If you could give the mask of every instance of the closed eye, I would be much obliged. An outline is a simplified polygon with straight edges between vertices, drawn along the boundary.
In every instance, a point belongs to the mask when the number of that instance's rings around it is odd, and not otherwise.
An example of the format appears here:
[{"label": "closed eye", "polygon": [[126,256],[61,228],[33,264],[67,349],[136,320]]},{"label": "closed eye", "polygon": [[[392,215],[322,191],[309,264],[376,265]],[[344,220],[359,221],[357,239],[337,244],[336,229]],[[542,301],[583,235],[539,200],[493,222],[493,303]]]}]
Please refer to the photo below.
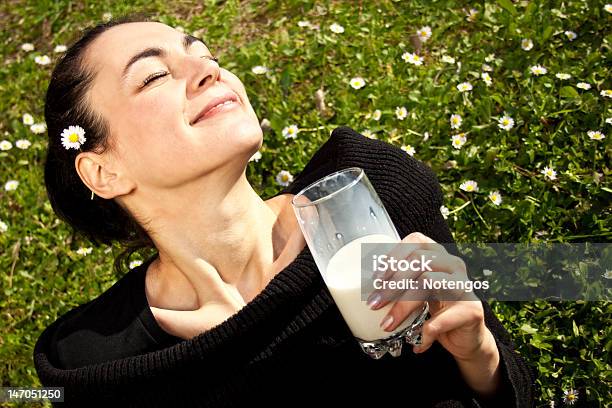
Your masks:
[{"label": "closed eye", "polygon": [[164,71],[162,72],[155,73],[146,78],[142,83],[141,89],[147,85],[151,82],[162,77],[163,77],[168,74],[168,73]]}]

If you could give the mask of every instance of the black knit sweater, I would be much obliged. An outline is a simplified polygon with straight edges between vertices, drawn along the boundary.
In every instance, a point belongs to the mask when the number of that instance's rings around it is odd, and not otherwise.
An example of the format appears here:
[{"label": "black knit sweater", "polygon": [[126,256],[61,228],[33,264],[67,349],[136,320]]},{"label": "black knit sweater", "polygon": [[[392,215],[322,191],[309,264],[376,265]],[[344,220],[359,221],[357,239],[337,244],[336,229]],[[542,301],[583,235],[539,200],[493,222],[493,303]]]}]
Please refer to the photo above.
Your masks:
[{"label": "black knit sweater", "polygon": [[[66,406],[177,406],[225,407],[230,406],[301,406],[306,404],[351,406],[430,407],[531,407],[534,403],[534,373],[514,349],[510,336],[493,313],[487,302],[483,301],[486,324],[495,337],[501,360],[502,386],[495,400],[483,401],[466,385],[452,356],[436,341],[427,352],[417,355],[406,345],[400,357],[385,356],[377,361],[364,354],[345,323],[321,277],[307,245],[293,262],[275,276],[258,296],[221,324],[191,339],[144,353],[72,368],[64,368],[54,359],[58,327],[65,327],[75,315],[74,309],[63,315],[43,331],[34,348],[34,363],[43,386],[63,386]],[[293,182],[278,194],[296,193],[308,184],[334,171],[353,166],[362,167],[383,202],[401,237],[418,230],[438,242],[453,243],[449,229],[440,212],[442,193],[435,175],[430,168],[391,144],[364,136],[347,127],[338,127],[320,148]],[[103,295],[87,303],[94,306]]]}]

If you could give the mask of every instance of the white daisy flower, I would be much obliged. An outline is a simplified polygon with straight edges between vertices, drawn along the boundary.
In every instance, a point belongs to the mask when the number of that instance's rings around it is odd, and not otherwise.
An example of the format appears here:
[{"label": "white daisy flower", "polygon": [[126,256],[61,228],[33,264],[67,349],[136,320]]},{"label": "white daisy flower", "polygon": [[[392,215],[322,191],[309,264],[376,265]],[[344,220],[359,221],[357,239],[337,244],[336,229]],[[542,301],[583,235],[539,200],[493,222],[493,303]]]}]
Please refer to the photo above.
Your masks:
[{"label": "white daisy flower", "polygon": [[609,13],[612,13],[612,4],[607,4],[604,6],[604,10]]},{"label": "white daisy flower", "polygon": [[466,18],[469,22],[473,22],[475,21],[477,17],[478,11],[477,9],[471,8],[468,12]]},{"label": "white daisy flower", "polygon": [[408,113],[406,108],[403,106],[399,107],[398,105],[395,110],[395,114],[398,120],[404,120],[407,116]]},{"label": "white daisy flower", "polygon": [[591,87],[592,86],[588,83],[584,82],[578,82],[576,85],[577,88],[585,90],[589,90]]},{"label": "white daisy flower", "polygon": [[0,141],[0,150],[4,151],[9,150],[13,147],[11,142],[7,140],[4,140]]},{"label": "white daisy flower", "polygon": [[310,27],[311,25],[312,24],[308,21],[304,20],[302,21],[298,21],[298,26],[302,28],[306,27]]},{"label": "white daisy flower", "polygon": [[556,176],[557,172],[551,167],[546,166],[541,172],[543,175],[551,180],[557,179],[556,178]]},{"label": "white daisy flower", "polygon": [[16,147],[20,149],[27,149],[31,146],[31,142],[29,140],[25,139],[20,139],[15,142]]},{"label": "white daisy flower", "polygon": [[413,156],[415,152],[415,148],[410,145],[402,145],[401,148],[403,150],[408,154],[411,156]]},{"label": "white daisy flower", "polygon": [[8,225],[4,222],[0,220],[0,233],[5,233],[8,229]]},{"label": "white daisy flower", "polygon": [[406,62],[415,65],[419,66],[423,64],[423,59],[415,53],[406,52],[402,54],[401,58]]},{"label": "white daisy flower", "polygon": [[22,117],[23,124],[28,125],[28,126],[34,124],[34,120],[31,114],[27,113],[24,113]]},{"label": "white daisy flower", "polygon": [[472,90],[473,89],[472,85],[468,82],[463,82],[457,85],[457,89],[461,92],[467,92]]},{"label": "white daisy flower", "polygon": [[539,75],[543,75],[547,73],[547,69],[544,67],[540,65],[536,65],[529,68],[532,74],[539,76]]},{"label": "white daisy flower", "polygon": [[417,30],[417,34],[422,43],[426,42],[431,36],[432,34],[431,28],[428,26],[424,26]]},{"label": "white daisy flower", "polygon": [[491,63],[489,62],[493,62],[496,58],[495,54],[493,53],[490,54],[485,57],[485,61]]},{"label": "white daisy flower", "polygon": [[92,247],[79,247],[76,252],[80,255],[87,255],[91,253],[92,251]]},{"label": "white daisy flower", "polygon": [[478,191],[478,187],[477,182],[476,182],[472,180],[468,180],[460,184],[460,189],[465,191],[468,192],[476,192]]},{"label": "white daisy flower", "polygon": [[453,147],[457,149],[460,149],[466,142],[466,140],[465,133],[458,133],[460,134],[453,135],[451,138],[451,142]]},{"label": "white daisy flower", "polygon": [[531,39],[526,38],[521,40],[521,48],[526,51],[528,51],[532,49],[533,47],[533,43]]},{"label": "white daisy flower", "polygon": [[486,86],[491,86],[492,84],[492,80],[490,76],[487,72],[483,72],[482,74],[481,72],[481,77],[484,82],[485,82]]},{"label": "white daisy flower", "polygon": [[447,55],[443,55],[441,58],[441,61],[445,63],[454,64],[455,64],[456,61],[455,58],[452,57]]},{"label": "white daisy flower", "polygon": [[575,32],[571,31],[565,31],[564,33],[570,42],[577,38],[577,34]]},{"label": "white daisy flower", "polygon": [[282,134],[286,139],[291,138],[296,138],[297,135],[299,131],[298,126],[294,124],[284,128],[283,127]]},{"label": "white daisy flower", "polygon": [[450,212],[448,208],[445,206],[443,204],[440,208],[440,211],[444,219],[448,219],[447,218]]},{"label": "white daisy flower", "polygon": [[578,393],[577,391],[573,389],[568,389],[570,390],[564,390],[564,395],[563,399],[564,403],[568,404],[569,405],[573,405],[578,399]]},{"label": "white daisy flower", "polygon": [[494,205],[500,205],[502,201],[502,198],[500,193],[496,190],[489,193],[488,198],[492,201]]},{"label": "white daisy flower", "polygon": [[66,51],[68,46],[60,44],[55,46],[54,51],[56,53],[61,53]]},{"label": "white daisy flower", "polygon": [[249,160],[249,162],[252,161],[258,162],[261,159],[262,155],[260,151],[258,151],[254,153]]},{"label": "white daisy flower", "polygon": [[612,279],[612,270],[608,270],[608,268],[605,273],[601,275],[605,278],[608,279]]},{"label": "white daisy flower", "polygon": [[425,131],[427,132],[424,132],[423,137],[423,141],[427,141],[428,140],[430,136],[429,132]]},{"label": "white daisy flower", "polygon": [[604,97],[612,98],[612,90],[608,89],[605,89],[600,91],[600,95]]},{"label": "white daisy flower", "polygon": [[504,130],[508,130],[512,129],[514,125],[514,121],[510,116],[504,115],[498,119],[498,127]]},{"label": "white daisy flower", "polygon": [[81,127],[77,125],[75,126],[71,125],[63,130],[61,136],[61,141],[64,148],[68,149],[72,148],[79,149],[81,145],[85,143],[86,139],[84,136],[85,130]]},{"label": "white daisy flower", "polygon": [[258,75],[264,74],[269,71],[268,70],[267,67],[259,65],[255,65],[257,66],[252,67],[251,71],[255,74]]},{"label": "white daisy flower", "polygon": [[452,129],[458,129],[461,127],[462,123],[462,117],[458,114],[452,114],[450,118],[450,125]]},{"label": "white daisy flower", "polygon": [[380,120],[382,113],[380,110],[376,109],[372,114],[372,119],[376,121]]},{"label": "white daisy flower", "polygon": [[595,131],[591,130],[587,132],[587,136],[588,135],[590,139],[599,141],[605,138],[605,135],[600,131]]},{"label": "white daisy flower", "polygon": [[368,129],[366,129],[362,131],[362,135],[368,138],[373,139],[377,139],[376,135],[370,130]]},{"label": "white daisy flower", "polygon": [[486,276],[490,276],[492,275],[492,271],[488,269],[483,269],[483,275]]},{"label": "white daisy flower", "polygon": [[132,269],[137,267],[138,266],[142,265],[143,261],[141,260],[134,260],[129,263],[129,269]]},{"label": "white daisy flower", "polygon": [[488,72],[492,72],[493,70],[493,69],[490,65],[486,64],[482,64],[482,70]]},{"label": "white daisy flower", "polygon": [[605,122],[608,124],[612,125],[612,117],[609,117],[605,119]]},{"label": "white daisy flower", "polygon": [[21,49],[24,51],[28,51],[27,52],[35,50],[34,49],[34,45],[31,43],[24,43],[21,45]]},{"label": "white daisy flower", "polygon": [[276,177],[276,181],[279,185],[284,186],[288,186],[293,180],[293,175],[289,172],[285,170],[283,170],[278,173]]},{"label": "white daisy flower", "polygon": [[104,14],[103,12],[102,19],[105,21],[109,21],[112,17],[112,13],[110,12],[105,12]]},{"label": "white daisy flower", "polygon": [[567,79],[571,78],[571,75],[566,73],[558,73],[554,75],[559,79],[563,80],[567,80]]},{"label": "white daisy flower", "polygon": [[19,184],[20,183],[16,180],[10,180],[6,182],[4,187],[6,191],[12,191],[16,190]]},{"label": "white daisy flower", "polygon": [[330,25],[330,30],[335,33],[338,34],[340,34],[344,32],[344,28],[342,25],[335,23],[334,23]]},{"label": "white daisy flower", "polygon": [[365,86],[365,81],[363,78],[359,77],[355,77],[350,80],[350,85],[355,89],[359,89]]},{"label": "white daisy flower", "polygon": [[31,125],[30,128],[31,131],[36,134],[40,134],[45,132],[46,130],[46,123],[42,122],[43,123],[36,123]]},{"label": "white daisy flower", "polygon": [[40,65],[46,65],[50,63],[51,62],[50,58],[46,55],[41,55],[43,56],[36,56],[35,59],[35,63],[39,64]]}]

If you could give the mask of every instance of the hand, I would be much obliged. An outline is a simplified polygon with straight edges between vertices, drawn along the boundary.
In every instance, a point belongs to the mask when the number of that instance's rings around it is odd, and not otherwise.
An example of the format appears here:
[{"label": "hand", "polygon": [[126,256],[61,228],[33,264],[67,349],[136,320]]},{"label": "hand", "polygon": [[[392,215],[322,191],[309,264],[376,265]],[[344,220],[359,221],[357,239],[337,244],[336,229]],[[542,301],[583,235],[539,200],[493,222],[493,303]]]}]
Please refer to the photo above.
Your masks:
[{"label": "hand", "polygon": [[[387,273],[383,279],[397,281],[411,277],[418,282],[419,290],[411,289],[379,289],[372,292],[368,299],[372,309],[376,310],[403,295],[417,295],[419,299],[428,299],[431,318],[425,321],[422,330],[422,344],[413,346],[414,353],[426,352],[436,340],[458,361],[469,361],[482,360],[481,355],[484,352],[490,353],[492,344],[496,348],[495,343],[491,344],[492,335],[484,323],[484,311],[479,298],[471,291],[467,292],[463,289],[427,289],[423,289],[423,283],[425,279],[433,281],[468,281],[466,266],[461,258],[449,254],[443,246],[421,233],[416,232],[406,236],[400,243],[412,243],[414,248],[407,256],[395,256],[396,259],[419,260],[424,258],[433,260],[428,264],[432,271],[418,272],[410,271],[404,272],[398,271],[391,275]],[[381,323],[381,327],[390,332],[400,325],[404,320],[423,305],[423,300],[397,300]],[[406,255],[406,249],[399,251]]]}]

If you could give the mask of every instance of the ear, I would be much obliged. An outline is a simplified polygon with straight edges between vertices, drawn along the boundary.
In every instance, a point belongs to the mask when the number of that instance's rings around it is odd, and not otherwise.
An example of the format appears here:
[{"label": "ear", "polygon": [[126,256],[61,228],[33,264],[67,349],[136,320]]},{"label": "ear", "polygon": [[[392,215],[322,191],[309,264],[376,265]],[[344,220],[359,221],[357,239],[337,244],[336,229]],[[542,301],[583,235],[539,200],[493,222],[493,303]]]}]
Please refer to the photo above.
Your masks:
[{"label": "ear", "polygon": [[135,188],[135,183],[131,180],[119,169],[99,154],[92,152],[81,152],[75,159],[75,168],[84,184],[98,196],[107,199],[111,199],[115,197],[127,194]]}]

